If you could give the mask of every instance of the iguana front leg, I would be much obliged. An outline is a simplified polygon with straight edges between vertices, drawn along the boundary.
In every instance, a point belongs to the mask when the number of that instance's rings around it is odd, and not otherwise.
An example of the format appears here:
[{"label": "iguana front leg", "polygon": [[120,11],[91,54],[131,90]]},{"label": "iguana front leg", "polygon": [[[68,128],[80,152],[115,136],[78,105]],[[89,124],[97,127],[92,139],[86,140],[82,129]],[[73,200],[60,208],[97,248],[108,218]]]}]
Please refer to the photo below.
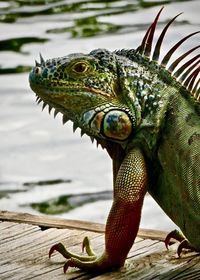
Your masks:
[{"label": "iguana front leg", "polygon": [[[69,266],[76,267],[86,270],[95,271],[103,271],[121,267],[124,265],[127,255],[133,244],[138,231],[140,220],[143,201],[147,186],[147,170],[145,160],[142,153],[139,148],[134,148],[126,155],[119,169],[114,186],[114,198],[111,210],[107,220],[105,235],[105,250],[101,257],[95,257],[93,253],[86,257],[74,255],[70,253],[60,244],[54,245],[50,251],[50,257],[54,250],[59,251],[62,255],[69,259],[64,266],[64,271],[66,271]],[[90,246],[87,246],[86,251],[90,252]]]}]

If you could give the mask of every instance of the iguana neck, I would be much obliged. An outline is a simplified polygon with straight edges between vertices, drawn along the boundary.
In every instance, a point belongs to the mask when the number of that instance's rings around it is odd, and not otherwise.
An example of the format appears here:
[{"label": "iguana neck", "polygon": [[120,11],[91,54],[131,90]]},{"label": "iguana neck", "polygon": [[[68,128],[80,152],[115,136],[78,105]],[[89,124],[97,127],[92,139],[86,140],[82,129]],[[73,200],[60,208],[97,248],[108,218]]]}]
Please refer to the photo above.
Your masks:
[{"label": "iguana neck", "polygon": [[[170,74],[169,72],[164,69],[154,61],[150,61],[144,57],[142,58],[132,51],[127,51],[126,56],[125,55],[125,50],[123,50],[123,56],[119,56],[117,60],[118,62],[118,75],[122,94],[131,110],[135,113],[137,121],[137,126],[133,138],[122,147],[127,151],[137,144],[144,149],[146,154],[152,154],[156,147],[159,140],[159,136],[165,121],[165,117],[170,105],[175,97],[181,98],[180,90],[181,86],[176,81]],[[121,54],[119,51],[117,55]]]},{"label": "iguana neck", "polygon": [[144,57],[138,56],[135,51],[127,51],[123,50],[116,53],[120,55],[117,60],[118,62],[118,75],[120,83],[121,90],[124,97],[131,110],[136,111],[135,113],[137,118],[137,126],[139,129],[144,126],[147,127],[151,127],[157,130],[160,125],[168,105],[169,100],[175,93],[179,91],[180,87],[176,81],[173,77],[171,77],[170,73],[164,69],[154,61],[150,61]]}]

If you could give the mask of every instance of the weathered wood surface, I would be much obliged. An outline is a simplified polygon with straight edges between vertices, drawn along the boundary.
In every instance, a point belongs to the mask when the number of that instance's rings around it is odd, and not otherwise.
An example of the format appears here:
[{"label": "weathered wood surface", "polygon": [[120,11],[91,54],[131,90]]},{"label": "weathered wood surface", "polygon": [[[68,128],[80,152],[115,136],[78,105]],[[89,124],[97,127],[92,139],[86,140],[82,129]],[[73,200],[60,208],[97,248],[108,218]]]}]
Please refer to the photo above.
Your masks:
[{"label": "weathered wood surface", "polygon": [[[95,232],[104,233],[105,229],[105,225],[98,223],[93,223],[85,221],[64,219],[52,217],[53,216],[38,216],[26,213],[20,213],[4,211],[0,211],[0,220],[7,221],[11,221],[19,223],[28,223],[28,224],[41,226],[43,228],[57,228],[80,229]],[[157,230],[150,230],[140,229],[138,233],[138,236],[144,238],[149,238],[164,241],[164,240],[166,236],[166,232],[161,231]]]},{"label": "weathered wood surface", "polygon": [[[162,240],[165,233],[150,230],[140,231],[143,237],[138,237],[128,256],[125,268],[115,272],[110,272],[103,275],[92,275],[71,267],[65,276],[63,273],[63,265],[65,260],[60,254],[56,253],[52,256],[51,260],[48,259],[48,252],[50,247],[54,244],[61,241],[67,246],[67,248],[74,252],[80,253],[81,249],[81,242],[86,235],[90,238],[95,251],[100,254],[102,252],[104,244],[104,227],[99,224],[94,224],[86,222],[64,220],[41,216],[36,216],[28,214],[21,214],[6,212],[0,212],[0,280],[8,279],[11,280],[25,280],[34,279],[43,280],[54,279],[58,280],[65,279],[79,279],[83,280],[88,279],[102,280],[109,279],[133,279],[148,280],[152,279],[167,280],[171,279],[176,280],[200,279],[200,255],[192,253],[183,254],[179,260],[176,255],[176,245],[175,243],[169,251],[166,250]],[[157,235],[157,239],[152,239],[153,234]]]}]

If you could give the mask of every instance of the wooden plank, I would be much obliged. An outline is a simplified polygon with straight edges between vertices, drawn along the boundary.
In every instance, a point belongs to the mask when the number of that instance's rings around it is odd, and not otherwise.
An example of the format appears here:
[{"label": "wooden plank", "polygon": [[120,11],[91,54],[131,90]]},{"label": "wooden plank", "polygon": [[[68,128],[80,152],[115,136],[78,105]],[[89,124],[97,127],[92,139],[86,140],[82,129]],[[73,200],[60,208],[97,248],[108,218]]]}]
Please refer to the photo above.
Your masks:
[{"label": "wooden plank", "polygon": [[[50,247],[54,244],[61,241],[65,244],[68,249],[76,253],[80,253],[81,249],[81,244],[84,236],[87,235],[91,240],[92,245],[97,254],[101,254],[104,246],[104,233],[94,232],[86,230],[74,228],[67,228],[63,229],[55,228],[49,228],[41,231],[41,227],[25,223],[17,223],[5,221],[1,223],[1,230],[5,225],[4,235],[7,231],[8,236],[6,244],[0,237],[0,280],[27,280],[31,279],[38,280],[46,280],[50,279],[63,280],[67,280],[77,279],[81,280],[92,279],[99,280],[116,279],[125,280],[129,279],[144,280],[170,280],[168,279],[178,280],[199,279],[200,275],[200,255],[192,253],[188,254],[183,254],[182,258],[177,258],[176,254],[177,244],[175,244],[167,251],[162,241],[145,238],[136,238],[136,241],[129,254],[126,262],[126,266],[118,271],[109,272],[102,275],[93,275],[79,270],[75,268],[70,268],[66,275],[63,274],[63,266],[66,260],[58,253],[54,253],[50,261],[48,258],[48,252]],[[3,240],[6,240],[5,234]]]},{"label": "wooden plank", "polygon": [[[62,271],[63,258],[58,254],[53,256],[52,259],[59,259],[59,263],[56,263],[56,267],[51,265],[51,263],[48,259],[48,251],[51,246],[56,243],[60,241],[67,243],[68,248],[73,250],[77,247],[80,252],[81,244],[82,240],[85,235],[85,231],[76,230],[60,229],[50,229],[43,231],[38,227],[38,231],[27,236],[21,235],[18,234],[18,240],[11,240],[2,246],[0,242],[0,279],[28,279],[41,274],[46,275],[51,269],[56,270],[59,266],[60,270],[55,274],[61,275],[63,280],[65,276]],[[90,237],[94,236],[98,237],[100,233],[94,233],[90,232]],[[13,230],[11,235],[15,236],[15,231]],[[23,224],[19,224],[22,228],[23,233]],[[30,229],[33,226],[29,225]],[[57,279],[57,275],[56,277],[52,279]],[[102,241],[103,244],[103,238]]]},{"label": "wooden plank", "polygon": [[[11,239],[14,240],[19,238],[19,236],[26,236],[30,234],[32,232],[38,231],[38,227],[37,226],[33,226],[29,227],[28,224],[24,224],[20,225],[21,224],[12,223],[13,226],[11,227],[12,226],[7,227],[7,224],[11,224],[11,222],[4,222],[4,223],[6,227],[5,229],[1,229],[1,244],[8,242],[10,238]],[[15,235],[13,237],[13,233],[14,231]]]},{"label": "wooden plank", "polygon": [[27,224],[37,225],[45,228],[49,228],[53,227],[58,228],[77,228],[90,231],[99,232],[104,232],[105,228],[104,225],[98,223],[94,223],[83,221],[66,219],[56,218],[51,216],[45,215],[42,216],[29,214],[27,213],[20,213],[4,211],[0,211],[0,220],[3,221],[9,221],[21,223],[29,223]]},{"label": "wooden plank", "polygon": [[[75,220],[57,218],[50,216],[44,215],[42,216],[34,215],[26,213],[20,213],[4,211],[0,211],[0,220],[3,221],[9,221],[21,223],[26,223],[34,225],[37,225],[43,228],[53,228],[51,227],[57,228],[80,229],[95,232],[104,233],[105,229],[105,225],[98,223],[93,223],[85,221]],[[167,234],[167,232],[156,230],[140,229],[138,233],[138,236],[144,238],[148,238],[157,240],[164,241]]]}]

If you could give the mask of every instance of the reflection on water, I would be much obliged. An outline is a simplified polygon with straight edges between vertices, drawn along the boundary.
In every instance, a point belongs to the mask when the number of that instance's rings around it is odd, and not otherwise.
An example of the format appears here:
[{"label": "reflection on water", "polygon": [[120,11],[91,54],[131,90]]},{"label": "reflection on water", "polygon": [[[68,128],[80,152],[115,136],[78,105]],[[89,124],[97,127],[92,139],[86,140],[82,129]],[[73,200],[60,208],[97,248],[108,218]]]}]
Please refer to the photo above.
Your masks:
[{"label": "reflection on water", "polygon": [[[136,48],[139,44],[143,34],[154,17],[161,5],[165,5],[165,9],[161,17],[158,29],[162,28],[167,20],[177,13],[184,11],[183,15],[174,24],[167,36],[163,52],[167,50],[172,43],[182,36],[200,29],[199,22],[200,1],[144,1],[140,0],[114,1],[67,1],[17,0],[19,1],[0,1],[0,81],[1,85],[0,92],[1,103],[0,118],[0,209],[38,213],[38,211],[45,213],[62,213],[65,217],[94,220],[104,222],[110,205],[112,179],[111,172],[111,163],[105,152],[91,144],[87,137],[80,138],[79,133],[73,134],[70,123],[62,127],[60,116],[55,120],[45,112],[41,113],[39,107],[35,104],[33,95],[28,84],[28,72],[41,51],[45,58],[62,56],[72,52],[88,52],[96,48],[107,48],[111,50],[126,48]],[[168,228],[170,224],[163,214],[155,205],[151,198],[147,197],[144,209],[143,227]],[[199,37],[195,37],[182,47],[184,51],[199,43]]]}]

